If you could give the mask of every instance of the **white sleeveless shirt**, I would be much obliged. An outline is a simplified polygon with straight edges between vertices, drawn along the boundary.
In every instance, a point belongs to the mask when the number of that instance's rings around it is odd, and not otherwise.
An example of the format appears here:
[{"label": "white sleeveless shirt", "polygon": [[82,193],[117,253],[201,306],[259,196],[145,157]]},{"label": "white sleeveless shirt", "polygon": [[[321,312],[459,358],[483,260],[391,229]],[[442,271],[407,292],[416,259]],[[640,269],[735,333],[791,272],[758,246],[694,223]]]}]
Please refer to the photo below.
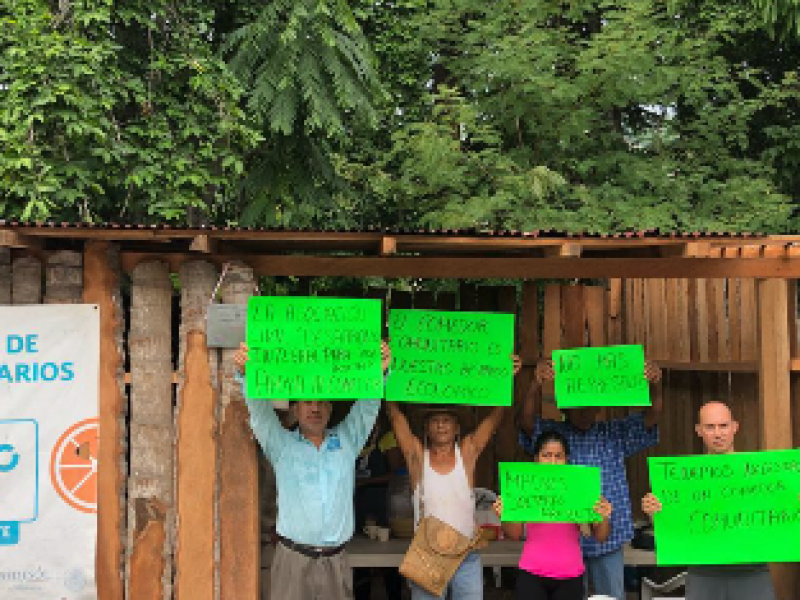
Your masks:
[{"label": "white sleeveless shirt", "polygon": [[455,449],[456,459],[454,468],[448,473],[443,475],[435,471],[430,464],[429,451],[425,448],[424,455],[422,481],[414,490],[415,530],[420,518],[420,487],[422,487],[424,516],[433,516],[446,523],[467,537],[472,538],[475,527],[475,504],[473,491],[470,487],[459,447],[457,443]]}]

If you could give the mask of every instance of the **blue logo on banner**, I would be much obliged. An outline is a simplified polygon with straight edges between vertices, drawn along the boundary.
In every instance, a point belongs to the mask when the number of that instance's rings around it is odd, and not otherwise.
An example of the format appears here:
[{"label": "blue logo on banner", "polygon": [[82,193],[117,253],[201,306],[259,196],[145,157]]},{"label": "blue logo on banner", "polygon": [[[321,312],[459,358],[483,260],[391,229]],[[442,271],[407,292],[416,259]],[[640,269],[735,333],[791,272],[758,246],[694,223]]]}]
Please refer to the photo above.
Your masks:
[{"label": "blue logo on banner", "polygon": [[0,473],[12,471],[19,463],[19,454],[14,451],[13,445],[9,444],[0,444],[0,454],[4,454],[9,453],[11,456],[6,460],[0,460]]},{"label": "blue logo on banner", "polygon": [[19,532],[20,528],[18,522],[0,522],[0,546],[7,545],[15,545],[19,543]]}]

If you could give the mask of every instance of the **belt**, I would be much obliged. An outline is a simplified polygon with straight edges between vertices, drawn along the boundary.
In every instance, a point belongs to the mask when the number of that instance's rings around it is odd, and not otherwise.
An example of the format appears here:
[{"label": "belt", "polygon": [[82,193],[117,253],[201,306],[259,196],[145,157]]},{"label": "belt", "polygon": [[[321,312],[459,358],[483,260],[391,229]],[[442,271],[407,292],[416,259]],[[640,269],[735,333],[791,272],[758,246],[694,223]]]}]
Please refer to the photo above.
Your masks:
[{"label": "belt", "polygon": [[345,546],[341,545],[335,547],[315,546],[311,546],[297,543],[285,537],[278,535],[278,541],[285,546],[290,549],[311,558],[330,557],[339,554],[344,550]]}]

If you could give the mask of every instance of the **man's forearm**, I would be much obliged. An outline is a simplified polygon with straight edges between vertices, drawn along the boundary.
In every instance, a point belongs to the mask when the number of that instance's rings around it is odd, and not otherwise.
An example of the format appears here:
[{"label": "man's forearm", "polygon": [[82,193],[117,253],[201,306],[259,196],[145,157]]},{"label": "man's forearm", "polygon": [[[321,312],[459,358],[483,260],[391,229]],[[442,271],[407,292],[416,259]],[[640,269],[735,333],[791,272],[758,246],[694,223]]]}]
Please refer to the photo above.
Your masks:
[{"label": "man's forearm", "polygon": [[663,403],[662,386],[660,382],[656,383],[652,383],[650,387],[651,389],[651,406],[646,411],[644,415],[645,424],[647,428],[651,428],[657,424],[663,411]]},{"label": "man's forearm", "polygon": [[533,380],[528,390],[523,399],[523,404],[522,409],[520,426],[523,431],[529,435],[534,431],[536,419],[541,411],[541,387],[536,380]]}]

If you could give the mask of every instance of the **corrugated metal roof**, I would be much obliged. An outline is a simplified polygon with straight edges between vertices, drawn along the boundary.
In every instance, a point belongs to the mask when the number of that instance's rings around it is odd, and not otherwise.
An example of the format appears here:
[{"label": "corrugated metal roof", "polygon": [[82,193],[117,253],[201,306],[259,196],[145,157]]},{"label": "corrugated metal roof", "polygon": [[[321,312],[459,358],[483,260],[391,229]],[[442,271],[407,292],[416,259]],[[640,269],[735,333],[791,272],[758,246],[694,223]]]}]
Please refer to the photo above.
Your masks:
[{"label": "corrugated metal roof", "polygon": [[654,238],[693,239],[723,239],[728,238],[741,239],[766,237],[765,233],[690,231],[632,230],[607,234],[587,231],[575,232],[546,229],[529,231],[465,229],[397,228],[368,227],[364,228],[320,228],[259,227],[217,226],[213,225],[192,227],[187,225],[166,223],[152,224],[106,222],[101,223],[9,220],[0,219],[0,227],[21,228],[93,230],[151,230],[193,233],[218,232],[304,233],[410,235],[488,237],[527,238],[590,238],[599,239]]}]

